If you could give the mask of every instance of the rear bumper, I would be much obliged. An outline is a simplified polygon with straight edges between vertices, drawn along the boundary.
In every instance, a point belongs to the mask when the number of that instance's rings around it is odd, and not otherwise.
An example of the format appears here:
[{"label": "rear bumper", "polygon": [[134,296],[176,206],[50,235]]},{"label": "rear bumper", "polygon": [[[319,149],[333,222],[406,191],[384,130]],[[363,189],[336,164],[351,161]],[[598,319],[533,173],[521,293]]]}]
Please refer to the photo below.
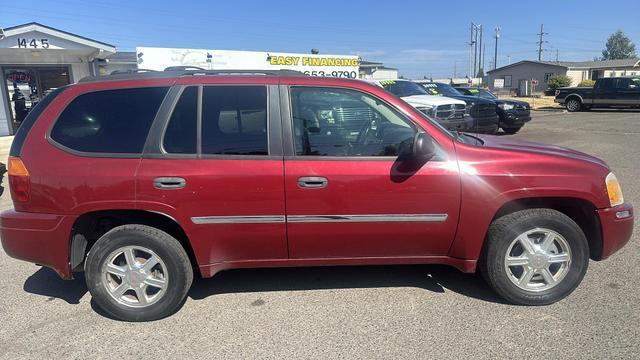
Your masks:
[{"label": "rear bumper", "polygon": [[72,216],[66,216],[50,214],[19,212],[8,210],[0,213],[0,237],[3,249],[10,257],[47,266],[55,270],[64,280],[72,277],[69,260],[71,230],[76,218]]},{"label": "rear bumper", "polygon": [[598,209],[597,212],[600,222],[602,231],[602,250],[601,259],[605,259],[620,249],[630,240],[633,230],[634,220],[633,207],[630,203],[626,203],[612,208]]}]

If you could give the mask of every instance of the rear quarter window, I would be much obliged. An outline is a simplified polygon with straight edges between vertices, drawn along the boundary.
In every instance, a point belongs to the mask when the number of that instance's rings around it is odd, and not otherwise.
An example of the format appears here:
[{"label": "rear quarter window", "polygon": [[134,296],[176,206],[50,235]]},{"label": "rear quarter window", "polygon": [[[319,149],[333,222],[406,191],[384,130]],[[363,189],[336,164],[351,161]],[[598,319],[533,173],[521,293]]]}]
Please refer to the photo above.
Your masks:
[{"label": "rear quarter window", "polygon": [[147,88],[132,88],[100,91],[83,94],[74,99],[65,109],[54,124],[49,137],[59,144],[75,151],[93,153],[134,154],[141,153],[153,120],[168,90],[168,87],[149,87]]}]

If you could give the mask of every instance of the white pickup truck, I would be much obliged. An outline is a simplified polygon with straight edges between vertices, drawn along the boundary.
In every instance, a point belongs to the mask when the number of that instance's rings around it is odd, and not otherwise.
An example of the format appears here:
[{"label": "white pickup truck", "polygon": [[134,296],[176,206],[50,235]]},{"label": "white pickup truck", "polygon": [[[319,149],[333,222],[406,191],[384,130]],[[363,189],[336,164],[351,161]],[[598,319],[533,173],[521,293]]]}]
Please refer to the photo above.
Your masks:
[{"label": "white pickup truck", "polygon": [[422,86],[409,80],[394,79],[388,80],[376,80],[372,82],[397,96],[450,130],[464,131],[473,129],[473,124],[472,119],[468,116],[467,106],[464,101],[443,96],[430,95]]}]

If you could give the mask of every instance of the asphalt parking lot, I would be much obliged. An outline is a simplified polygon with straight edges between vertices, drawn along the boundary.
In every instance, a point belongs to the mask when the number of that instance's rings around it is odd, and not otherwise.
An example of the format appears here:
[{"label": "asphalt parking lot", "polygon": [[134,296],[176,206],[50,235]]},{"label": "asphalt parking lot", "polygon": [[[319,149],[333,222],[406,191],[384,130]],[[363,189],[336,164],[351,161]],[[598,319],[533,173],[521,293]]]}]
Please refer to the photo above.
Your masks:
[{"label": "asphalt parking lot", "polygon": [[[61,281],[53,271],[12,259],[0,250],[0,358],[8,358],[178,358],[509,358],[636,358],[640,352],[640,300],[639,233],[637,229],[630,243],[606,262],[592,262],[582,285],[568,298],[554,305],[542,307],[523,307],[504,304],[478,277],[440,266],[410,266],[235,270],[222,273],[211,279],[196,281],[182,310],[167,319],[150,323],[127,323],[111,320],[95,310],[82,277],[72,281]],[[640,206],[640,111],[603,111],[576,113],[536,112],[532,121],[515,137],[569,147],[601,157],[613,168],[622,184],[625,198]]]}]

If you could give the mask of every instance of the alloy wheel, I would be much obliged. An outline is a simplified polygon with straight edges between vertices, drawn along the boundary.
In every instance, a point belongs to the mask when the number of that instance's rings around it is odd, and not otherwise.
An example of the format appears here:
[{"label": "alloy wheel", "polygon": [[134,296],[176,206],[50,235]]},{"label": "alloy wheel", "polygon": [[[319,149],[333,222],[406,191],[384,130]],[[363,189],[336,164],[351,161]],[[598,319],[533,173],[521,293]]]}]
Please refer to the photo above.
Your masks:
[{"label": "alloy wheel", "polygon": [[556,286],[562,281],[569,271],[571,260],[571,251],[567,241],[563,236],[553,230],[542,228],[536,228],[525,232],[516,237],[508,247],[504,261],[505,270],[510,281],[522,290],[537,292],[545,291]]},{"label": "alloy wheel", "polygon": [[113,251],[102,266],[102,283],[110,296],[120,304],[130,307],[138,308],[150,306],[160,300],[166,292],[168,281],[168,272],[165,264],[161,258],[151,250],[140,246],[126,246]]}]

